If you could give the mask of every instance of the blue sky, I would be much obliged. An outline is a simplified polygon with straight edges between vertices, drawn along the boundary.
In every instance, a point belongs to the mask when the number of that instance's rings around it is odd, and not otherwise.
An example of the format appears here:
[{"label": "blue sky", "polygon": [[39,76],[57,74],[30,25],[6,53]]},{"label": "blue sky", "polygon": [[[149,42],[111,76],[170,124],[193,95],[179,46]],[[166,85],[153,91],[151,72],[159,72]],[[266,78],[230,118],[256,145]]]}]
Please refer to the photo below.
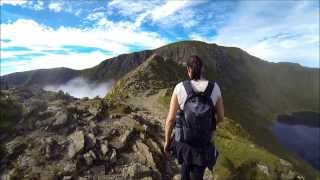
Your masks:
[{"label": "blue sky", "polygon": [[19,71],[23,71],[42,68],[65,67],[76,69],[83,69],[96,65],[105,59],[124,53],[156,48],[169,43],[184,40],[199,40],[209,43],[215,43],[219,45],[240,47],[251,54],[265,60],[275,62],[286,61],[293,62],[310,67],[319,67],[319,1],[315,0],[296,1],[256,0],[225,1],[211,0],[172,0],[168,1],[160,0],[151,1],[133,0],[115,0],[111,1],[99,0],[70,0],[66,1],[52,0],[39,1],[11,0],[1,0],[1,34],[0,38],[1,48],[1,75]]}]

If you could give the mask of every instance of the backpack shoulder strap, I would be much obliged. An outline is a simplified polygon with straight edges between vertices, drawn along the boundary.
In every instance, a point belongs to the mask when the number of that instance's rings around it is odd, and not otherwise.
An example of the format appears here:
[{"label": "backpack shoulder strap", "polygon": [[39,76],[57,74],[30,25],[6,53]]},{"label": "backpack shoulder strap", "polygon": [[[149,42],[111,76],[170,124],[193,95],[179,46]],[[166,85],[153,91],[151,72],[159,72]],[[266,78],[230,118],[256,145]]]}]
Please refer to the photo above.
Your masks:
[{"label": "backpack shoulder strap", "polygon": [[214,88],[215,82],[216,81],[208,81],[208,84],[206,90],[204,91],[204,95],[209,98],[210,98],[211,95]]},{"label": "backpack shoulder strap", "polygon": [[187,96],[190,97],[195,94],[194,93],[191,83],[191,81],[189,80],[185,80],[187,81],[183,81],[183,85],[187,93]]}]

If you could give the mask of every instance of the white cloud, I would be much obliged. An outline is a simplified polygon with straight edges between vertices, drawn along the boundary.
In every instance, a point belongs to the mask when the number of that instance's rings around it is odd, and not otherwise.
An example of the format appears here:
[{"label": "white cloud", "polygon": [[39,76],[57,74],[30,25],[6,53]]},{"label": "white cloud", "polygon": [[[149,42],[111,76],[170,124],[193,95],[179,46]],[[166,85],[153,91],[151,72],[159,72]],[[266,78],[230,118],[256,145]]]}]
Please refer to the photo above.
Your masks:
[{"label": "white cloud", "polygon": [[34,57],[30,60],[18,61],[20,60],[13,60],[1,62],[0,69],[1,67],[1,75],[10,74],[8,73],[23,71],[38,69],[45,69],[59,67],[65,67],[79,70],[95,66],[110,56],[98,51],[88,53],[68,53],[67,55],[59,54],[48,54],[44,56],[38,56]]},{"label": "white cloud", "polygon": [[44,1],[42,0],[31,1],[29,0],[1,0],[0,3],[1,7],[3,5],[5,5],[20,6],[24,8],[27,8],[38,11],[39,10],[43,10],[44,8]]},{"label": "white cloud", "polygon": [[[89,47],[95,47],[112,52],[113,55],[126,52],[129,52],[128,45],[142,46],[144,48],[154,48],[165,44],[166,40],[161,38],[158,34],[151,32],[130,29],[130,23],[121,22],[119,23],[114,23],[106,19],[106,22],[94,28],[88,28],[84,29],[65,27],[62,26],[57,29],[53,29],[39,24],[32,20],[20,19],[10,24],[1,24],[1,33],[3,38],[7,39],[11,39],[11,41],[4,44],[4,47],[14,46],[25,47],[34,50],[40,50],[57,49],[67,45],[73,45]],[[24,35],[28,33],[28,36]]]},{"label": "white cloud", "polygon": [[3,5],[7,5],[5,4],[10,5],[17,6],[18,5],[22,5],[28,3],[28,1],[26,0],[1,0],[0,3],[1,7]]},{"label": "white cloud", "polygon": [[240,5],[230,20],[225,26],[218,30],[218,33],[216,37],[203,38],[209,41],[228,46],[236,46],[242,48],[251,54],[266,60],[275,62],[286,61],[296,62],[308,66],[319,66],[319,6],[314,4],[316,2],[310,1],[286,2],[262,1],[255,2],[251,1],[241,1]]},{"label": "white cloud", "polygon": [[93,21],[98,20],[107,16],[105,14],[104,12],[95,12],[90,14],[89,14],[86,19],[89,20]]},{"label": "white cloud", "polygon": [[[15,65],[16,61],[6,64],[2,63],[2,72],[9,73],[13,72],[5,68],[14,67],[15,71],[22,71],[40,68],[65,67],[80,69],[90,67],[97,64],[108,57],[130,52],[130,46],[140,47],[143,49],[149,49],[161,46],[167,43],[168,41],[155,33],[132,28],[130,22],[123,22],[115,23],[105,18],[100,21],[100,24],[93,28],[87,28],[83,29],[60,26],[57,30],[40,24],[32,20],[20,19],[12,23],[6,24],[1,24],[1,37],[4,39],[10,39],[11,41],[2,43],[2,48],[13,47],[23,47],[31,49],[31,52],[15,51],[1,51],[1,58],[12,58],[23,54],[44,53],[41,51],[50,50],[61,50],[63,47],[68,45],[99,48],[111,53],[105,54],[100,51],[87,54],[84,53],[52,54],[47,53],[43,56],[31,57],[31,60],[22,62],[18,65]],[[101,22],[103,20],[106,22]]]},{"label": "white cloud", "polygon": [[49,9],[55,12],[60,12],[63,8],[63,3],[59,2],[51,2],[48,7]]},{"label": "white cloud", "polygon": [[192,1],[182,0],[178,0],[180,1],[166,1],[166,3],[158,7],[157,7],[151,11],[151,16],[154,21],[158,21],[162,19],[175,13],[181,9],[188,6],[192,4]]},{"label": "white cloud", "polygon": [[37,11],[38,10],[43,10],[44,8],[44,1],[40,0],[34,2],[30,1],[32,4],[31,3],[32,9],[33,9]]},{"label": "white cloud", "polygon": [[110,10],[116,9],[118,13],[119,13],[130,18],[134,18],[134,27],[139,27],[145,22],[149,21],[167,26],[181,25],[184,27],[188,28],[198,23],[194,18],[194,11],[190,7],[206,2],[202,0],[193,1],[187,0],[173,0],[161,1],[128,1],[114,0],[109,3],[108,6]]},{"label": "white cloud", "polygon": [[160,1],[159,0],[151,1],[128,1],[118,0],[114,0],[108,3],[108,9],[110,9],[112,11],[116,10],[117,12],[118,13],[125,16],[133,16],[135,17],[142,13],[155,8],[156,7],[160,5]]}]

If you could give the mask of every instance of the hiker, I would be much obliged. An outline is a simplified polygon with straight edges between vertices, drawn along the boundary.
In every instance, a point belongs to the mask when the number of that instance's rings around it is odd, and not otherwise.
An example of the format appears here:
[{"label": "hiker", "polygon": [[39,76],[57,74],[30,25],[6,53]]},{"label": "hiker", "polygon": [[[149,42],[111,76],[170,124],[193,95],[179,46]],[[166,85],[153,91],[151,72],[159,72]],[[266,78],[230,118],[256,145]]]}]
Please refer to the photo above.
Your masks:
[{"label": "hiker", "polygon": [[[215,129],[217,123],[222,121],[224,117],[224,111],[223,102],[220,89],[217,83],[213,81],[209,81],[202,78],[202,72],[203,64],[201,59],[195,55],[191,55],[187,61],[187,72],[190,79],[179,83],[175,87],[171,99],[169,112],[165,124],[165,141],[164,150],[167,155],[172,154],[178,161],[181,166],[181,180],[188,180],[191,178],[197,180],[202,180],[206,167],[212,169],[216,162],[218,154],[212,141],[213,132]],[[174,127],[174,134],[172,137],[171,134]]]}]

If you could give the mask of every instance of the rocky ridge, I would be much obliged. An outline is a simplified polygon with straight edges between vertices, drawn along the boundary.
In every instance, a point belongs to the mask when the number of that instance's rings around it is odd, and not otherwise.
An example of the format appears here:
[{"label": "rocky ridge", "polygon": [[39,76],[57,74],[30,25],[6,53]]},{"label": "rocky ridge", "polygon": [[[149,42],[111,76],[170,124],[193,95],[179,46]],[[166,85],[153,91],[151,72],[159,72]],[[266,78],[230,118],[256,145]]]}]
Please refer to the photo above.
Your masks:
[{"label": "rocky ridge", "polygon": [[[13,113],[21,113],[17,122],[11,127],[1,129],[0,164],[0,175],[1,179],[111,179],[179,179],[179,165],[171,158],[166,157],[163,152],[163,120],[148,109],[142,106],[135,106],[121,103],[112,105],[100,98],[90,99],[86,98],[80,99],[74,98],[62,92],[57,93],[31,88],[15,88],[1,91],[1,102],[5,102],[9,99],[19,105],[20,110]],[[265,179],[272,179],[276,177],[287,179],[304,178],[292,166],[289,162],[270,155],[277,163],[277,169],[261,160],[255,161],[246,161],[239,163],[227,154],[221,151],[222,157],[213,173],[207,169],[204,179],[237,179],[241,177],[259,177]],[[227,120],[222,126],[221,130],[217,132],[217,143],[228,146],[227,141],[239,141],[245,143],[251,142],[246,138],[238,139],[249,135],[238,125],[234,126],[231,120]],[[227,158],[232,159],[233,167],[224,164]],[[252,148],[258,149],[254,144]],[[240,135],[234,135],[236,131]]]}]

